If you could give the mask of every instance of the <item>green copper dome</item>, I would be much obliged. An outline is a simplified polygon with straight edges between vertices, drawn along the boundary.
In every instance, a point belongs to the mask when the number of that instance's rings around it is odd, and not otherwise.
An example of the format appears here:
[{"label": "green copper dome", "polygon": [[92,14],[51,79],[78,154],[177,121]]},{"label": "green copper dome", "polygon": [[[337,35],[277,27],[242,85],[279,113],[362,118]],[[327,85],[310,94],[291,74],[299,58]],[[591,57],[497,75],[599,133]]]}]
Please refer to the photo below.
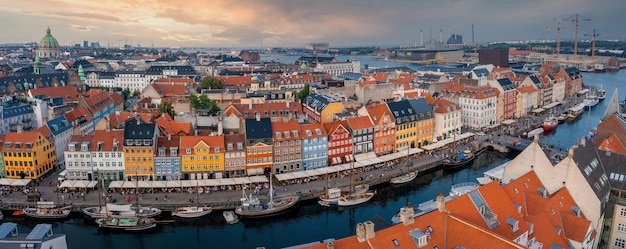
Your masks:
[{"label": "green copper dome", "polygon": [[48,26],[46,33],[46,34],[41,40],[39,46],[39,48],[59,48],[59,46],[58,42],[51,34],[50,28]]}]

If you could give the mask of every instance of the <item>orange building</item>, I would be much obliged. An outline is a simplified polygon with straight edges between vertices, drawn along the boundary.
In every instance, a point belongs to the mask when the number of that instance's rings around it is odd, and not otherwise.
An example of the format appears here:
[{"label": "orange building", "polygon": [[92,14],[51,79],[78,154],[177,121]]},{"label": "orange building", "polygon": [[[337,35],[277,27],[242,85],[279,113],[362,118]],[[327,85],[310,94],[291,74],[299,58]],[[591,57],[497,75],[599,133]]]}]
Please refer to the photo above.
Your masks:
[{"label": "orange building", "polygon": [[248,119],[245,120],[246,140],[246,152],[247,166],[246,168],[248,175],[258,175],[263,174],[266,172],[270,172],[273,164],[273,137],[272,126],[270,118],[261,118],[258,114],[256,118]]},{"label": "orange building", "polygon": [[391,112],[386,104],[375,103],[365,107],[367,112],[371,119],[374,124],[374,139],[373,143],[374,151],[376,155],[384,155],[395,152],[395,121]]}]

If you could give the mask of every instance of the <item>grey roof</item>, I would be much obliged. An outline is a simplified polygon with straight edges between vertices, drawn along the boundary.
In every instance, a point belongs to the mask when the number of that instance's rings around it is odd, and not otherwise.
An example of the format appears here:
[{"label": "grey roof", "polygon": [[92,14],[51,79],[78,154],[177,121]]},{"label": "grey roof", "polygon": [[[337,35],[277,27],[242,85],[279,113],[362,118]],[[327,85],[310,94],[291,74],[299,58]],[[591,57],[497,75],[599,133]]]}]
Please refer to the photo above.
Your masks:
[{"label": "grey roof", "polygon": [[404,124],[416,121],[417,119],[415,111],[412,106],[410,102],[406,99],[401,100],[396,102],[386,102],[395,119],[397,124]]},{"label": "grey roof", "polygon": [[330,96],[320,94],[312,93],[304,99],[304,104],[310,107],[316,111],[317,112],[321,113],[330,103],[339,102],[341,102],[340,101]]},{"label": "grey roof", "polygon": [[24,82],[28,82],[30,85],[34,85],[39,79],[45,87],[54,87],[53,82],[56,78],[60,85],[65,85],[68,81],[69,77],[67,73],[54,73],[52,74],[43,74],[35,75],[37,74],[32,74],[17,76],[4,77],[0,78],[0,94],[8,93],[8,87],[11,82],[15,85],[17,91],[24,91]]},{"label": "grey roof", "polygon": [[144,71],[118,71],[114,73],[117,75],[126,74],[138,74],[143,75],[147,73]]},{"label": "grey roof", "polygon": [[5,238],[10,237],[10,236],[14,229],[17,229],[17,224],[12,222],[6,222],[0,225],[0,238]]},{"label": "grey roof", "polygon": [[396,72],[394,71],[408,72],[412,73],[416,71],[406,66],[400,66],[398,67],[393,67],[379,68],[371,69],[372,72]]},{"label": "grey roof", "polygon": [[337,76],[339,78],[346,80],[359,80],[361,78],[362,74],[359,73],[347,72]]},{"label": "grey roof", "polygon": [[62,133],[68,130],[73,128],[73,127],[63,115],[62,115],[46,122],[46,123],[48,127],[53,135],[57,135]]},{"label": "grey roof", "polygon": [[515,89],[516,89],[515,85],[511,82],[509,78],[502,78],[497,80],[500,85],[503,89],[505,91],[509,91]]},{"label": "grey roof", "polygon": [[50,224],[37,224],[33,229],[26,237],[27,240],[41,240],[46,237],[48,237],[52,235],[52,225]]},{"label": "grey roof", "polygon": [[481,68],[472,70],[476,75],[476,76],[480,77],[487,76],[489,75],[489,71],[488,70],[483,68]]},{"label": "grey roof", "polygon": [[116,72],[98,72],[98,75],[99,79],[114,79],[116,74]]},{"label": "grey roof", "polygon": [[[138,117],[133,117],[128,119],[125,123],[124,134],[124,139],[153,139],[155,135],[156,125],[155,123],[146,123]],[[137,123],[137,119],[140,119],[139,124]]]},{"label": "grey roof", "polygon": [[188,65],[181,66],[161,65],[153,65],[148,68],[145,73],[147,75],[161,75],[163,74],[163,70],[177,70],[179,76],[183,75],[195,75],[197,74],[193,67]]},{"label": "grey roof", "polygon": [[424,98],[418,98],[416,99],[410,99],[409,102],[411,106],[416,114],[417,121],[418,120],[423,120],[433,118],[433,111],[431,106],[426,102]]},{"label": "grey roof", "polygon": [[30,105],[20,102],[15,101],[11,102],[8,102],[3,104],[1,108],[2,110],[2,118],[5,119],[12,117],[19,116],[31,113],[34,113],[33,109]]},{"label": "grey roof", "polygon": [[271,119],[269,118],[260,118],[258,122],[256,118],[245,119],[246,135],[246,140],[253,139],[261,139],[272,138],[273,134],[272,132]]},{"label": "grey roof", "polygon": [[570,78],[575,79],[579,78],[580,77],[580,73],[578,69],[579,68],[573,67],[568,67],[564,69],[570,77]]},{"label": "grey roof", "polygon": [[[606,172],[606,168],[615,169],[622,165],[623,161],[615,160],[617,156],[615,154],[607,157],[604,152],[600,151],[589,141],[584,145],[580,145],[575,149],[573,158],[582,173],[600,201],[604,201],[611,187],[610,184],[602,184],[603,180],[599,179],[603,177],[607,177]],[[587,167],[591,167],[592,171],[587,175],[585,170]],[[596,167],[592,167],[594,159],[599,163]]]},{"label": "grey roof", "polygon": [[534,75],[530,75],[529,77],[536,86],[539,89],[543,89],[543,85],[539,79]]}]

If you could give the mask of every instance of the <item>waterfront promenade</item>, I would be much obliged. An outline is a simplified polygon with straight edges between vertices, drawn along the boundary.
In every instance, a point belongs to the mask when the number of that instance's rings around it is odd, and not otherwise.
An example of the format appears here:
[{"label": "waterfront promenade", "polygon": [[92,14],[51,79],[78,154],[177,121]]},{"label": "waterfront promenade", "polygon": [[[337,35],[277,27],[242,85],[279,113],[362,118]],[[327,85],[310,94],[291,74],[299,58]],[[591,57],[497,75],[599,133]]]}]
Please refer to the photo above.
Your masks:
[{"label": "waterfront promenade", "polygon": [[[72,210],[77,212],[87,206],[98,206],[98,190],[91,190],[85,193],[84,198],[80,192],[56,193],[57,173],[45,178],[36,185],[34,190],[41,193],[41,200],[54,201],[72,205]],[[166,193],[142,193],[138,195],[140,204],[144,206],[152,206],[160,208],[165,211],[171,211],[178,207],[193,205],[191,201],[195,201],[196,195],[186,192]],[[324,192],[327,184],[327,180],[315,180],[286,185],[274,185],[275,196],[300,195],[302,200],[315,199]],[[371,186],[387,182],[392,178],[406,172],[405,162],[395,164],[389,163],[379,168],[371,167],[369,171],[354,174],[355,184],[367,183]],[[233,189],[229,190],[213,191],[199,195],[199,201],[200,205],[210,206],[216,209],[235,209],[239,204],[242,197],[242,191]],[[1,210],[17,210],[35,203],[27,201],[27,195],[21,191],[5,192],[1,198],[0,206]],[[411,159],[412,165],[411,170],[416,170],[423,172],[438,168],[440,164],[440,158],[422,153],[422,155]],[[347,190],[350,185],[350,176],[343,176],[330,179],[328,183],[330,188],[340,187]],[[116,200],[115,204],[135,203],[135,194],[129,194],[130,202],[126,202],[126,196],[114,191],[110,196]],[[260,199],[269,199],[269,190],[264,188],[256,195]],[[245,194],[253,193],[250,189]]]}]

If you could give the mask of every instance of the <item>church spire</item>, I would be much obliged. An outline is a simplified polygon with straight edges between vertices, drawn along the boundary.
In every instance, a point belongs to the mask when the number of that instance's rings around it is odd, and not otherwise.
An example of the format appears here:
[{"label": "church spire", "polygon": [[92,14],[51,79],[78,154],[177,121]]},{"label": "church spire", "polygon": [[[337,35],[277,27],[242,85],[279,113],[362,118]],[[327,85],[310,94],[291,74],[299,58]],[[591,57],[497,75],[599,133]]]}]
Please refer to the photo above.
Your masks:
[{"label": "church spire", "polygon": [[617,113],[619,114],[621,113],[620,108],[620,106],[618,92],[617,88],[616,88],[610,100],[607,108],[603,116],[602,115],[602,120],[603,120],[612,115]]},{"label": "church spire", "polygon": [[85,81],[86,77],[85,76],[84,70],[82,64],[80,64],[78,70],[78,75],[81,81]]},{"label": "church spire", "polygon": [[40,53],[35,53],[35,61],[33,67],[33,73],[36,74],[41,74],[42,72],[43,67],[41,61],[39,54]]},{"label": "church spire", "polygon": [[51,35],[51,31],[49,26],[48,25],[46,32],[47,35]]}]

